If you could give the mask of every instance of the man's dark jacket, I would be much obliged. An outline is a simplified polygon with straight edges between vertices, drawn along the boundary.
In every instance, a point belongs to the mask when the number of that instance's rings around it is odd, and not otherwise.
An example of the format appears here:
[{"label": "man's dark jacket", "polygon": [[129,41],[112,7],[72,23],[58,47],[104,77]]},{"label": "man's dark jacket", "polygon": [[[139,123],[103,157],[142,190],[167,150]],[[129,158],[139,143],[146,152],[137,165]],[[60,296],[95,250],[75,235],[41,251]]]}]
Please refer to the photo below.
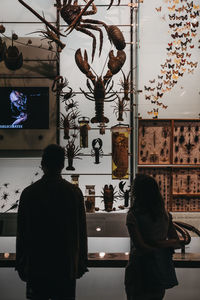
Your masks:
[{"label": "man's dark jacket", "polygon": [[53,277],[57,278],[61,276],[68,276],[72,279],[81,277],[86,270],[87,258],[87,243],[86,220],[83,196],[81,190],[64,179],[59,175],[51,177],[44,175],[41,179],[24,189],[21,195],[18,212],[16,251],[16,268],[21,278],[25,281],[32,278],[38,277]]}]

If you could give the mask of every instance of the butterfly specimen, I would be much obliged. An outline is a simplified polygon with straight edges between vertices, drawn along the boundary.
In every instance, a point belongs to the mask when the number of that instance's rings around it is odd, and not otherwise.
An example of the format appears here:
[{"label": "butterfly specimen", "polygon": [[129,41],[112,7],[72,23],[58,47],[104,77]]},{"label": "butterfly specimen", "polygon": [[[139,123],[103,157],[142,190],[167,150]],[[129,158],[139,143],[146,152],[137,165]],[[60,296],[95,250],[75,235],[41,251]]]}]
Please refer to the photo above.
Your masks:
[{"label": "butterfly specimen", "polygon": [[168,64],[168,68],[172,68],[173,69],[175,65],[173,64]]},{"label": "butterfly specimen", "polygon": [[172,74],[168,75],[167,73],[166,75],[166,79],[171,79]]},{"label": "butterfly specimen", "polygon": [[158,102],[158,100],[156,104],[159,106],[163,105],[162,104],[162,102]]},{"label": "butterfly specimen", "polygon": [[163,93],[161,93],[157,92],[157,97],[162,97],[163,95]]},{"label": "butterfly specimen", "polygon": [[156,89],[154,88],[150,88],[150,91],[154,91]]},{"label": "butterfly specimen", "polygon": [[153,111],[148,111],[146,112],[150,115],[153,114]]},{"label": "butterfly specimen", "polygon": [[171,34],[171,37],[174,39],[178,38],[179,36],[177,31],[175,34]]},{"label": "butterfly specimen", "polygon": [[168,52],[169,51],[172,50],[172,46],[166,48]]},{"label": "butterfly specimen", "polygon": [[179,64],[181,60],[179,59],[174,59],[174,63]]},{"label": "butterfly specimen", "polygon": [[173,80],[173,84],[177,84],[177,81]]},{"label": "butterfly specimen", "polygon": [[158,87],[162,87],[162,85],[163,83],[158,82]]},{"label": "butterfly specimen", "polygon": [[178,79],[180,77],[177,75],[173,74],[172,77],[174,79]]},{"label": "butterfly specimen", "polygon": [[161,66],[164,70],[165,67],[167,67],[167,63],[163,64],[161,64]]},{"label": "butterfly specimen", "polygon": [[176,50],[180,50],[180,47],[175,47]]},{"label": "butterfly specimen", "polygon": [[171,62],[171,59],[166,59],[166,62],[169,63]]},{"label": "butterfly specimen", "polygon": [[162,86],[159,87],[158,85],[156,88],[157,90],[161,90]]},{"label": "butterfly specimen", "polygon": [[151,87],[144,86],[144,89],[148,91],[150,91]]},{"label": "butterfly specimen", "polygon": [[158,74],[158,79],[162,79],[163,77],[164,76],[159,76]]},{"label": "butterfly specimen", "polygon": [[178,75],[182,77],[183,77],[183,74],[185,73],[182,73],[178,72]]},{"label": "butterfly specimen", "polygon": [[170,83],[170,80],[166,81],[164,79],[164,84],[167,85]]},{"label": "butterfly specimen", "polygon": [[183,33],[184,37],[190,36],[190,32],[188,31],[187,33]]},{"label": "butterfly specimen", "polygon": [[155,83],[155,79],[153,80],[149,80],[150,83]]},{"label": "butterfly specimen", "polygon": [[176,6],[174,4],[172,7],[168,7],[168,10],[173,11],[174,11]]},{"label": "butterfly specimen", "polygon": [[198,27],[199,25],[199,21],[195,22],[197,23],[192,23],[193,28],[194,27]]},{"label": "butterfly specimen", "polygon": [[180,72],[177,70],[173,70],[173,74],[178,74]]},{"label": "butterfly specimen", "polygon": [[163,110],[164,109],[167,109],[169,107],[166,105],[162,105]]},{"label": "butterfly specimen", "polygon": [[184,72],[186,71],[186,68],[181,68],[181,71]]},{"label": "butterfly specimen", "polygon": [[175,20],[175,16],[176,16],[174,13],[173,15],[169,15],[170,20]]},{"label": "butterfly specimen", "polygon": [[150,100],[151,96],[149,96],[145,95],[145,99],[148,100]]},{"label": "butterfly specimen", "polygon": [[187,40],[186,42],[182,42],[181,40],[181,46],[187,46]]},{"label": "butterfly specimen", "polygon": [[189,9],[185,8],[185,9],[187,13],[191,13],[192,9],[192,8]]},{"label": "butterfly specimen", "polygon": [[176,23],[177,28],[178,27],[182,26],[182,22],[178,23]]},{"label": "butterfly specimen", "polygon": [[194,33],[196,32],[196,29],[192,29],[191,27],[191,32]]},{"label": "butterfly specimen", "polygon": [[166,74],[167,71],[165,70],[161,70],[161,71],[162,74]]},{"label": "butterfly specimen", "polygon": [[157,8],[154,8],[158,11],[156,12],[161,12],[162,7],[161,6]]},{"label": "butterfly specimen", "polygon": [[184,57],[184,53],[178,54],[179,53],[176,54],[177,58],[183,58]]},{"label": "butterfly specimen", "polygon": [[197,33],[193,33],[192,31],[191,36],[194,37],[198,34]]},{"label": "butterfly specimen", "polygon": [[196,11],[197,10],[199,9],[199,5],[196,6],[194,3],[193,7]]},{"label": "butterfly specimen", "polygon": [[187,3],[187,5],[190,9],[190,6],[192,9],[193,5],[193,0],[191,3]]},{"label": "butterfly specimen", "polygon": [[186,40],[189,44],[190,43],[192,42],[192,38],[188,39],[187,37]]},{"label": "butterfly specimen", "polygon": [[171,28],[174,28],[176,24],[175,23],[173,24],[169,24],[170,29]]},{"label": "butterfly specimen", "polygon": [[194,45],[190,45],[190,48],[193,49],[194,47]]},{"label": "butterfly specimen", "polygon": [[194,71],[194,69],[190,69],[192,70],[188,69],[188,73],[193,73]]},{"label": "butterfly specimen", "polygon": [[168,45],[169,47],[173,45],[173,43],[168,43]]}]

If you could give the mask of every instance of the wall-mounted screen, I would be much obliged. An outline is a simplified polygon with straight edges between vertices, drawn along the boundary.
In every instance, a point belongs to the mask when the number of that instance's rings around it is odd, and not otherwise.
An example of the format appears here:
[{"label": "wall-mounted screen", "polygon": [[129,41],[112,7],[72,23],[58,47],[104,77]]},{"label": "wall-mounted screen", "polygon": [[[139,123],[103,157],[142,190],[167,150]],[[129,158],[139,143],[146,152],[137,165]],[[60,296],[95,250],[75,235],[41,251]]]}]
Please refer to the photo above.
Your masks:
[{"label": "wall-mounted screen", "polygon": [[49,87],[0,87],[0,128],[3,129],[49,129]]}]

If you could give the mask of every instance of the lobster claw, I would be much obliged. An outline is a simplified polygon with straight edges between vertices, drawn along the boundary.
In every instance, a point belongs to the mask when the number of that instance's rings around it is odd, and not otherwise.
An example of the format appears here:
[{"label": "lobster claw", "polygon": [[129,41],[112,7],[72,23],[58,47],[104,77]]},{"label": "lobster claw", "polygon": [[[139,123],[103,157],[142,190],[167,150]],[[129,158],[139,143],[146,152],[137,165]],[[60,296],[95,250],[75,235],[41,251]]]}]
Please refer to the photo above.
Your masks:
[{"label": "lobster claw", "polygon": [[122,50],[118,50],[117,52],[117,56],[114,56],[113,51],[112,49],[109,53],[109,58],[108,67],[111,71],[113,75],[118,73],[120,71],[124,64],[126,60],[126,53]]},{"label": "lobster claw", "polygon": [[126,53],[122,50],[118,50],[117,52],[117,56],[114,56],[113,51],[112,49],[109,53],[109,58],[108,67],[109,69],[104,77],[104,80],[105,82],[109,80],[111,77],[119,72],[123,66],[126,60]]},{"label": "lobster claw", "polygon": [[86,49],[84,52],[84,60],[81,53],[81,49],[80,48],[76,51],[75,56],[75,60],[77,65],[81,72],[85,74],[89,79],[94,80],[95,80],[95,77],[90,70],[90,66],[88,62],[88,57]]}]

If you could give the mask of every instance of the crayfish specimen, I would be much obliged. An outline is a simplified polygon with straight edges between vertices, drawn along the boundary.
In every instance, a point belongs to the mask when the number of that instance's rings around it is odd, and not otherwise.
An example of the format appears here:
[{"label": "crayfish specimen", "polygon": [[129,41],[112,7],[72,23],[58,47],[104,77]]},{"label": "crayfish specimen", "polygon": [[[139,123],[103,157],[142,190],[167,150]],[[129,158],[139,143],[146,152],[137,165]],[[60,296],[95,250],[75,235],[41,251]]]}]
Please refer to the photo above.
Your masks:
[{"label": "crayfish specimen", "polygon": [[70,141],[68,141],[68,143],[65,148],[66,152],[65,151],[66,155],[66,156],[68,160],[68,167],[67,165],[66,170],[73,170],[71,171],[75,170],[74,166],[73,165],[73,159],[75,158],[79,159],[81,158],[77,156],[80,155],[80,148],[77,146],[75,146],[74,139]]},{"label": "crayfish specimen", "polygon": [[[88,79],[89,78],[93,85],[93,88],[87,78],[87,85],[90,92],[91,93],[87,93],[81,89],[83,93],[88,100],[95,101],[95,116],[91,120],[92,123],[108,123],[109,119],[104,116],[104,102],[111,102],[117,98],[116,93],[112,92],[111,91],[113,87],[113,82],[110,84],[112,76],[118,73],[123,65],[126,59],[126,55],[124,51],[118,51],[116,57],[114,56],[113,51],[109,51],[109,58],[108,67],[109,69],[106,74],[103,78],[103,80],[101,76],[95,76],[90,70],[90,66],[88,63],[88,57],[85,49],[84,55],[84,59],[83,59],[80,48],[75,52],[75,60],[78,67],[82,73],[84,73]],[[89,94],[92,93],[92,95]]]}]

